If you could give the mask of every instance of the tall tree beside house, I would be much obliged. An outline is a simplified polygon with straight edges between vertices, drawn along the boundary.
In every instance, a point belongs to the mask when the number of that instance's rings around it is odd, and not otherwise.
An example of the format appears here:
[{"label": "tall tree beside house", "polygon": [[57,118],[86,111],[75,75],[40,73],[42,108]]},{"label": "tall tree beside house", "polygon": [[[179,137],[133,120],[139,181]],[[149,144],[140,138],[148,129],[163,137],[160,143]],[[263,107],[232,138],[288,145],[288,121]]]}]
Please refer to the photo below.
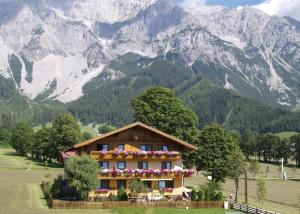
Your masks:
[{"label": "tall tree beside house", "polygon": [[199,131],[198,128],[199,122],[197,117],[193,111],[187,107],[185,105],[182,100],[176,97],[175,92],[170,89],[162,87],[152,87],[143,92],[140,96],[136,97],[132,102],[132,107],[134,111],[135,120],[137,120],[154,127],[162,131],[175,136],[190,143],[195,143],[199,135]]},{"label": "tall tree beside house", "polygon": [[11,142],[11,146],[18,152],[22,155],[26,155],[31,153],[33,141],[34,133],[33,129],[28,124],[24,123],[20,123],[18,124],[17,124],[15,129],[13,130]]},{"label": "tall tree beside house", "polygon": [[239,151],[238,145],[233,139],[231,135],[225,132],[225,131],[221,126],[217,125],[209,125],[204,127],[203,131],[201,132],[199,140],[197,144],[198,148],[197,153],[195,157],[195,163],[198,169],[201,169],[211,173],[213,180],[217,182],[224,181],[227,176],[229,176],[230,169],[230,165],[235,154],[238,149]]},{"label": "tall tree beside house", "polygon": [[57,116],[53,123],[52,130],[53,128],[53,137],[55,144],[56,152],[56,157],[59,158],[60,152],[68,149],[74,145],[81,141],[81,134],[79,126],[76,119],[70,114],[62,114],[58,116]]},{"label": "tall tree beside house", "polygon": [[98,181],[96,171],[98,169],[98,165],[97,161],[93,160],[87,155],[82,155],[84,156],[78,156],[70,158],[65,162],[65,171],[68,177],[70,186],[76,190],[79,195],[80,195],[82,199],[87,200],[90,192],[96,189]]},{"label": "tall tree beside house", "polygon": [[293,155],[296,161],[296,165],[299,166],[300,166],[300,134],[295,134],[297,135],[293,135],[290,139],[290,141],[292,145],[294,148],[294,153]]}]

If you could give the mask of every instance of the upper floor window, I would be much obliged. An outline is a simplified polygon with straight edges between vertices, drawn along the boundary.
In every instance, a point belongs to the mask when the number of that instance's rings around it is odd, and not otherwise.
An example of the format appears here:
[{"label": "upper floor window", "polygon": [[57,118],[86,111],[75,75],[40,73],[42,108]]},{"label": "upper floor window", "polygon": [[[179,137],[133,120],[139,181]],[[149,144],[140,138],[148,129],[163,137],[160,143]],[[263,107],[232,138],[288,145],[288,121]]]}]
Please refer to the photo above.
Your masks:
[{"label": "upper floor window", "polygon": [[150,145],[141,145],[140,150],[143,151],[151,151],[152,150],[152,146]]},{"label": "upper floor window", "polygon": [[124,161],[119,161],[117,165],[117,168],[121,170],[125,169],[126,167],[126,162]]},{"label": "upper floor window", "polygon": [[168,147],[169,146],[163,145],[161,147],[161,151],[168,151],[169,150]]},{"label": "upper floor window", "polygon": [[118,147],[119,152],[120,151],[124,151],[125,149],[125,148],[124,144],[119,144]]},{"label": "upper floor window", "polygon": [[172,166],[170,161],[164,161],[166,162],[162,162],[162,169],[167,169],[171,170]]},{"label": "upper floor window", "polygon": [[100,163],[100,167],[104,169],[109,169],[109,162],[107,161],[103,161],[101,162]]},{"label": "upper floor window", "polygon": [[97,151],[108,151],[109,149],[109,145],[107,144],[97,144]]},{"label": "upper floor window", "polygon": [[138,169],[148,169],[148,162],[144,161],[139,161],[138,164]]}]

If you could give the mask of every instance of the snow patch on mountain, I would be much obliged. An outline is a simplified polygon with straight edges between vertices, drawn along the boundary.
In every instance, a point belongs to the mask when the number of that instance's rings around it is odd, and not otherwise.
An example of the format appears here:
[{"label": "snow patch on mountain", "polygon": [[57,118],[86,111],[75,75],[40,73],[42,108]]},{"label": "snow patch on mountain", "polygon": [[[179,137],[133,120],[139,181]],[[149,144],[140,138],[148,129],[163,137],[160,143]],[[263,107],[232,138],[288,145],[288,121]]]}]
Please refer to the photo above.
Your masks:
[{"label": "snow patch on mountain", "polygon": [[23,93],[32,99],[36,98],[40,94],[46,90],[45,86],[49,85],[48,83],[56,79],[57,83],[56,87],[52,95],[55,96],[65,93],[66,87],[69,87],[74,81],[82,78],[86,75],[83,74],[84,69],[86,69],[87,65],[85,61],[79,53],[75,55],[66,57],[54,55],[50,55],[34,63],[33,68],[33,72],[32,74],[33,80],[30,84],[26,81],[22,81],[21,89]]}]

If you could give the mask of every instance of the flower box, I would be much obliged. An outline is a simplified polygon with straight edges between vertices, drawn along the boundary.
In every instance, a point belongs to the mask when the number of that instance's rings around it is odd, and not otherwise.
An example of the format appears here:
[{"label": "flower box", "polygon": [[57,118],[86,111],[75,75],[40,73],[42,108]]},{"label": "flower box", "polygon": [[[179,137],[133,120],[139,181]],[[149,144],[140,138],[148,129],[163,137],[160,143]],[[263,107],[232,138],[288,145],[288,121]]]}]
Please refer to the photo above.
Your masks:
[{"label": "flower box", "polygon": [[104,194],[108,193],[108,189],[97,189],[95,192],[98,194]]}]

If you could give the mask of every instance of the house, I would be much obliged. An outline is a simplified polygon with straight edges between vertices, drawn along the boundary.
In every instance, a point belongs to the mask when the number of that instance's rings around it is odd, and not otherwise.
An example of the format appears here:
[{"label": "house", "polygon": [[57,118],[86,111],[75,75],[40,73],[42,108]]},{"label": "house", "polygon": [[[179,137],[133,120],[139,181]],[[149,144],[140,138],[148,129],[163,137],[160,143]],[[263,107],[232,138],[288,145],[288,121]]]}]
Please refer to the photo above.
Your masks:
[{"label": "house", "polygon": [[98,161],[101,169],[97,173],[99,181],[98,193],[104,193],[115,192],[123,186],[126,189],[130,189],[130,180],[135,178],[141,181],[150,189],[160,189],[167,192],[183,186],[185,177],[190,177],[193,173],[193,169],[183,169],[182,156],[184,152],[196,149],[195,146],[140,122],[136,122],[97,137],[78,144],[74,145],[72,149],[76,155],[88,154],[93,159]]}]

